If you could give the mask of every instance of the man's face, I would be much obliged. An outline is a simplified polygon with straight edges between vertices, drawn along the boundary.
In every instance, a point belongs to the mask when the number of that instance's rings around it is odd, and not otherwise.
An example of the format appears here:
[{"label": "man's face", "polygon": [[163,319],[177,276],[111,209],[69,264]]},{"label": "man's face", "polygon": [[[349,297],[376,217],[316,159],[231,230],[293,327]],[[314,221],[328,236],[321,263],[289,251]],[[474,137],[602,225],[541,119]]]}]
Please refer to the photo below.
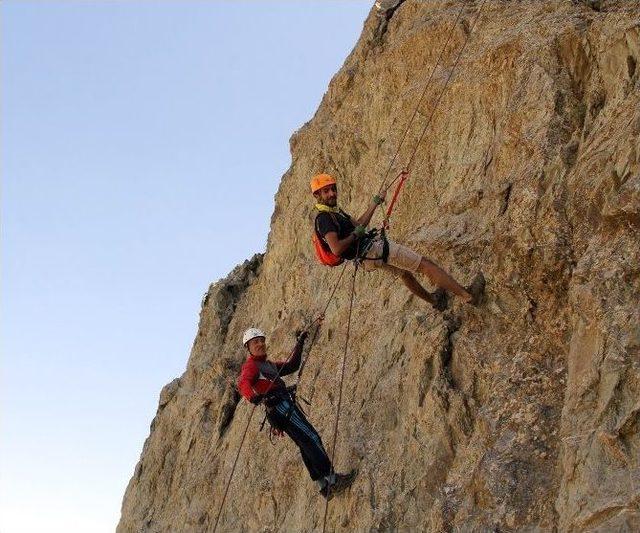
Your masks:
[{"label": "man's face", "polygon": [[250,353],[255,356],[266,356],[266,343],[264,337],[257,337],[248,341],[247,346]]},{"label": "man's face", "polygon": [[320,189],[314,193],[318,203],[333,207],[337,206],[337,188],[335,184],[330,184]]}]

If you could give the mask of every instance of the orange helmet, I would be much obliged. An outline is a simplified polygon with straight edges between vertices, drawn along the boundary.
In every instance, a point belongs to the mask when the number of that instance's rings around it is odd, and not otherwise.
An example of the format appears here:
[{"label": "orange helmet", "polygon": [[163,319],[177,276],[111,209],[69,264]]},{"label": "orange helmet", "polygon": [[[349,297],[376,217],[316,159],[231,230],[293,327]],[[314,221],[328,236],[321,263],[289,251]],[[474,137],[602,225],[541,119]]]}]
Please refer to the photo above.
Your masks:
[{"label": "orange helmet", "polygon": [[336,185],[336,180],[331,176],[327,174],[320,174],[314,176],[311,180],[310,184],[312,193],[314,193],[320,189],[328,185]]}]

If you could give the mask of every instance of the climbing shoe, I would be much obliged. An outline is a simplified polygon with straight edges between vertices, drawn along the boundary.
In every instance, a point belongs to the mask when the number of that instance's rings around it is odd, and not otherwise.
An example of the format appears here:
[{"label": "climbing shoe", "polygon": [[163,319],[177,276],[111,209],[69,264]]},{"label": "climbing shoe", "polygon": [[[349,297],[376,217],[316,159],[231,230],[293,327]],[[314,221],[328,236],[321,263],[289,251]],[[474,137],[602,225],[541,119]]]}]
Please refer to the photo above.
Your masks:
[{"label": "climbing shoe", "polygon": [[472,299],[469,303],[472,305],[477,306],[481,303],[485,288],[486,283],[484,276],[482,272],[478,272],[470,285],[466,287],[466,291],[472,295]]},{"label": "climbing shoe", "polygon": [[442,312],[447,309],[448,305],[448,297],[446,291],[441,288],[437,288],[432,294],[433,300],[431,304],[436,311]]},{"label": "climbing shoe", "polygon": [[320,490],[320,494],[326,498],[330,499],[337,494],[339,494],[351,486],[357,475],[357,471],[352,469],[349,473],[345,474],[338,473],[333,476],[333,483],[328,483]]}]

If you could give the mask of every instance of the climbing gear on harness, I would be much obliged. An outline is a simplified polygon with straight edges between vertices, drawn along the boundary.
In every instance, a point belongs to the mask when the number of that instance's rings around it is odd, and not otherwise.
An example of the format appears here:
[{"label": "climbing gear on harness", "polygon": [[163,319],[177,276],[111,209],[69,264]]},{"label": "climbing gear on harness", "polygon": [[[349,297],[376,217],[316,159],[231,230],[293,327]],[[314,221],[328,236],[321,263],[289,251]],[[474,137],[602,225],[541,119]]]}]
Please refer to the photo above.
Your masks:
[{"label": "climbing gear on harness", "polygon": [[[385,263],[387,263],[389,252],[389,243],[384,228],[380,229],[375,228],[370,230],[369,230],[361,241],[361,250],[356,259],[357,263],[361,263],[365,260],[381,260]],[[369,257],[366,255],[377,238],[382,239],[382,254],[378,257]]]},{"label": "climbing gear on harness", "polygon": [[244,332],[242,340],[242,344],[245,346],[251,340],[255,338],[260,337],[266,338],[266,334],[261,330],[257,328],[249,328]]},{"label": "climbing gear on harness", "polygon": [[312,177],[310,184],[311,186],[311,192],[314,193],[328,185],[336,185],[336,180],[331,176],[327,174],[320,174]]},{"label": "climbing gear on harness", "polygon": [[361,238],[365,235],[366,231],[366,227],[362,225],[357,225],[359,226],[356,226],[353,232],[353,233],[357,238]]},{"label": "climbing gear on harness", "polygon": [[252,404],[257,405],[259,405],[265,399],[265,395],[261,394],[256,394],[249,400]]},{"label": "climbing gear on harness", "polygon": [[[272,444],[275,444],[272,437],[274,436],[281,436],[283,433],[283,428],[278,426],[269,418],[269,414],[277,405],[283,401],[289,401],[290,405],[285,416],[285,420],[289,420],[295,406],[306,416],[306,413],[298,401],[297,388],[297,384],[285,388],[284,390],[280,389],[271,393],[267,393],[264,398],[263,404],[265,407],[265,414],[260,426],[260,432],[264,429],[265,424],[268,420],[270,424],[269,435],[269,439]],[[312,405],[309,401],[302,397],[298,398],[303,401],[308,405]]]}]

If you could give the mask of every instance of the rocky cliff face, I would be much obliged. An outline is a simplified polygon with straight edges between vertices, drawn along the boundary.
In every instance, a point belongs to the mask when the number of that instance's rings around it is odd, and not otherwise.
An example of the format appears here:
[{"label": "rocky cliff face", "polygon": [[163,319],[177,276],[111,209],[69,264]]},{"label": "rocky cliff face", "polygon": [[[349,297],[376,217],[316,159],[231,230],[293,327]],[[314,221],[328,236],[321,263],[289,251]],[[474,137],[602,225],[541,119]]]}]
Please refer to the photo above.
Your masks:
[{"label": "rocky cliff face", "polygon": [[[335,464],[338,469],[357,468],[360,474],[350,490],[329,503],[328,529],[343,531],[636,531],[640,530],[640,240],[640,3],[636,1],[488,1],[484,8],[418,154],[392,221],[391,237],[410,245],[467,283],[481,269],[487,280],[486,302],[479,309],[456,303],[442,315],[412,297],[399,282],[381,273],[359,273],[355,285],[355,306]],[[271,357],[288,355],[296,326],[320,309],[339,273],[316,263],[310,243],[313,199],[308,192],[309,176],[324,170],[338,176],[342,206],[355,214],[364,208],[387,166],[461,6],[461,1],[405,1],[383,18],[372,11],[357,45],[331,83],[315,117],[291,138],[292,163],[277,193],[267,250],[212,286],[203,303],[199,328],[185,374],[163,388],[156,417],[124,498],[119,531],[210,531],[251,409],[236,393],[232,385],[245,355],[238,341],[244,328],[255,324],[271,333],[268,340]],[[321,529],[324,505],[307,476],[293,442],[285,438],[273,446],[258,428],[262,412],[255,412],[220,521],[220,531],[309,531]],[[329,448],[337,401],[338,376],[348,311],[350,269],[336,295],[299,387],[313,401],[310,416]],[[400,156],[403,163],[444,84],[481,4],[464,1],[464,10]]]}]

